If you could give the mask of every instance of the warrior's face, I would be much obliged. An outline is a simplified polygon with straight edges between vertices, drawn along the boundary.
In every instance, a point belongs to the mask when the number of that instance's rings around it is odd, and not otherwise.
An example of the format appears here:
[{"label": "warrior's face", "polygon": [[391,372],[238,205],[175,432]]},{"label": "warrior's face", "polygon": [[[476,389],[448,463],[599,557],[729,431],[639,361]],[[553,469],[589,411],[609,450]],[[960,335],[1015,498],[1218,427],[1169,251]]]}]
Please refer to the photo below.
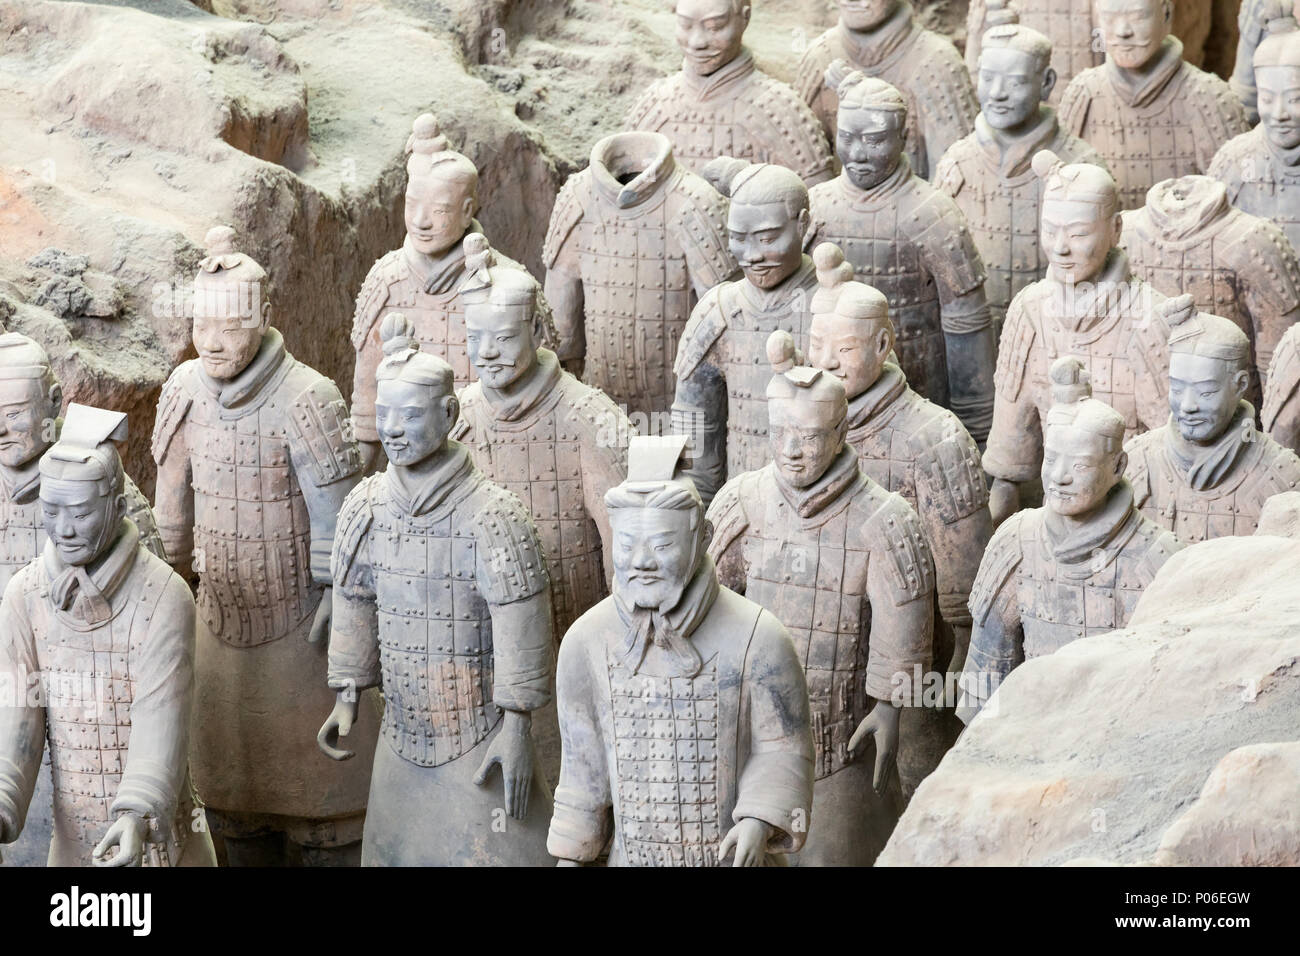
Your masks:
[{"label": "warrior's face", "polygon": [[377,384],[376,417],[377,429],[388,460],[395,466],[410,468],[417,466],[445,448],[448,436],[458,416],[459,404],[454,394],[446,394],[434,386],[399,379],[381,379]]},{"label": "warrior's face", "polygon": [[1258,110],[1265,134],[1273,145],[1281,149],[1292,149],[1300,145],[1300,68],[1288,66],[1260,66],[1254,72],[1258,98]]},{"label": "warrior's face", "polygon": [[785,202],[747,203],[743,201],[732,201],[728,217],[729,247],[749,282],[761,289],[774,288],[797,271],[802,263],[804,238],[810,221],[808,210],[801,210],[796,217]]},{"label": "warrior's face", "polygon": [[91,562],[106,550],[116,533],[125,505],[122,494],[101,493],[98,481],[57,479],[43,476],[39,494],[45,531],[60,557],[67,565],[82,566]]},{"label": "warrior's face", "polygon": [[1107,58],[1123,69],[1138,70],[1147,64],[1158,54],[1171,26],[1172,8],[1168,0],[1098,0],[1096,7],[1099,24],[1104,39]]},{"label": "warrior's face", "polygon": [[404,219],[408,236],[416,251],[427,256],[441,255],[462,240],[471,225],[476,205],[476,199],[468,183],[439,175],[436,169],[426,174],[410,177],[406,191]]},{"label": "warrior's face", "polygon": [[57,386],[50,390],[41,379],[2,379],[0,383],[0,465],[13,469],[20,468],[41,455],[55,439],[53,424],[59,412],[59,402],[54,400],[57,395]]},{"label": "warrior's face", "polygon": [[1103,270],[1109,251],[1117,245],[1123,221],[1118,213],[1108,216],[1100,203],[1066,199],[1062,195],[1049,193],[1042,203],[1040,241],[1048,260],[1052,277],[1058,281],[1079,283],[1093,280]]},{"label": "warrior's face", "polygon": [[645,507],[613,508],[609,513],[613,542],[614,585],[624,600],[634,607],[669,610],[676,604],[691,578],[698,554],[703,546],[703,516],[698,508],[664,509]]},{"label": "warrior's face", "polygon": [[898,8],[898,0],[838,0],[841,21],[848,30],[863,31],[872,30],[884,22]]},{"label": "warrior's face", "polygon": [[743,35],[750,19],[750,5],[733,0],[676,0],[674,7],[676,18],[676,41],[684,54],[686,67],[700,76],[709,76],[739,56],[743,47]]},{"label": "warrior's face", "polygon": [[1077,517],[1086,516],[1104,503],[1109,492],[1122,478],[1128,457],[1120,450],[1107,451],[1107,438],[1072,424],[1057,423],[1046,428],[1041,476],[1046,507],[1058,515]]},{"label": "warrior's face", "polygon": [[872,189],[890,176],[897,168],[903,154],[905,142],[903,114],[889,110],[857,109],[840,109],[837,114],[836,152],[842,164],[845,175],[853,185],[862,190]]},{"label": "warrior's face", "polygon": [[1021,129],[1037,116],[1040,104],[1048,97],[1055,83],[1055,72],[1040,65],[1036,58],[1027,53],[1007,47],[986,47],[980,54],[977,94],[983,116],[992,128],[1007,131]]},{"label": "warrior's face", "polygon": [[844,445],[845,423],[840,414],[843,406],[828,402],[796,399],[769,399],[768,406],[770,447],[780,478],[789,486],[798,489],[809,487],[824,475]]},{"label": "warrior's face", "polygon": [[235,378],[249,365],[257,354],[270,320],[270,303],[264,299],[261,281],[232,278],[195,284],[194,292],[194,312],[193,341],[204,371],[216,381],[227,381]]},{"label": "warrior's face", "polygon": [[467,355],[479,378],[485,386],[496,389],[504,389],[525,378],[537,364],[537,347],[534,335],[533,319],[525,305],[501,305],[484,303],[465,306]]},{"label": "warrior's face", "polygon": [[1234,363],[1222,359],[1175,351],[1170,357],[1170,378],[1169,403],[1176,426],[1184,439],[1191,442],[1209,444],[1221,436],[1232,420],[1247,389],[1249,378],[1247,372]]},{"label": "warrior's face", "polygon": [[849,400],[854,399],[876,383],[893,346],[893,333],[885,324],[868,320],[848,318],[833,313],[813,315],[810,330],[809,362],[813,367],[819,368],[841,380]]}]

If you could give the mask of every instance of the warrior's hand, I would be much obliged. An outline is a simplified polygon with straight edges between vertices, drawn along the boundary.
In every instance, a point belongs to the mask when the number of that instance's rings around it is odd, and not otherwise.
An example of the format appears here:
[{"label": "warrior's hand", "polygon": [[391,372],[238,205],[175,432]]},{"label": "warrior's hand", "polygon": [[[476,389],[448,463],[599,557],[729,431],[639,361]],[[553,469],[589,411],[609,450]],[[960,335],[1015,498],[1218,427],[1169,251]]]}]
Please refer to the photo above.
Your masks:
[{"label": "warrior's hand", "polygon": [[733,867],[754,867],[763,865],[767,854],[766,849],[773,828],[759,819],[746,817],[730,829],[723,839],[719,849],[719,861],[724,860],[734,848],[735,852]]},{"label": "warrior's hand", "polygon": [[[119,817],[93,851],[92,862],[94,866],[109,867],[119,867],[140,864],[143,854],[144,838],[147,828],[146,820],[133,813],[126,813]],[[117,847],[117,853],[109,859],[105,857],[112,847]]]},{"label": "warrior's hand", "polygon": [[502,729],[492,740],[473,781],[478,786],[486,785],[493,764],[500,764],[503,781],[507,814],[516,820],[526,817],[531,789],[535,757],[531,732],[531,714],[506,710]]},{"label": "warrior's hand", "polygon": [[873,788],[877,794],[882,794],[896,759],[899,740],[899,724],[901,709],[889,702],[878,700],[868,715],[859,725],[850,740],[848,748],[853,755],[869,736],[875,738],[876,756],[873,780]]},{"label": "warrior's hand", "polygon": [[358,705],[356,691],[350,690],[339,690],[333,710],[322,726],[317,736],[318,747],[328,756],[340,761],[352,758],[356,752],[337,748],[339,738],[348,736],[357,717]]},{"label": "warrior's hand", "polygon": [[323,588],[323,593],[315,613],[313,622],[307,636],[307,642],[312,645],[323,642],[328,645],[332,615],[332,586]]}]

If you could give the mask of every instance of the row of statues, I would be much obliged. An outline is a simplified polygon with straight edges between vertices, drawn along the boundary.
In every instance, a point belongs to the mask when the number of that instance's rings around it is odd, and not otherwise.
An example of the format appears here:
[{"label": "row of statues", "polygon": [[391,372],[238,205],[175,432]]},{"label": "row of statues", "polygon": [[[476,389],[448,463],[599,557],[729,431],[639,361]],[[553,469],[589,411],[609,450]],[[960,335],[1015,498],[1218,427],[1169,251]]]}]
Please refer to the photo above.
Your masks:
[{"label": "row of statues", "polygon": [[[841,25],[809,49],[803,100],[757,70],[741,41],[750,6],[733,0],[677,0],[684,71],[653,86],[632,113],[635,130],[603,138],[557,199],[543,249],[544,283],[498,252],[478,224],[478,172],[423,115],[408,140],[405,243],[375,263],[359,293],[351,336],[358,356],[350,403],[332,381],[294,359],[272,322],[272,280],[225,226],[212,229],[193,287],[193,359],[177,368],[162,390],[152,436],[158,486],[152,509],[121,468],[125,415],[64,402],[44,349],[20,333],[0,334],[0,494],[4,494],[0,677],[23,692],[0,711],[0,844],[21,834],[48,743],[55,798],[51,862],[172,865],[383,864],[870,864],[908,797],[1019,662],[1125,624],[1142,590],[1173,551],[1197,540],[1252,532],[1265,499],[1300,482],[1300,335],[1294,334],[1300,272],[1277,191],[1257,216],[1216,166],[1249,138],[1273,158],[1289,129],[1284,90],[1300,80],[1300,35],[1275,26],[1254,52],[1261,126],[1246,134],[1241,105],[1177,56],[1166,3],[1102,0],[1097,9],[1114,58],[1079,73],[1055,115],[1051,41],[1006,16],[980,38],[977,120],[943,139],[975,94],[955,48],[933,48],[905,2],[843,2]],[[930,673],[959,676],[960,695],[920,704],[913,685]]]}]

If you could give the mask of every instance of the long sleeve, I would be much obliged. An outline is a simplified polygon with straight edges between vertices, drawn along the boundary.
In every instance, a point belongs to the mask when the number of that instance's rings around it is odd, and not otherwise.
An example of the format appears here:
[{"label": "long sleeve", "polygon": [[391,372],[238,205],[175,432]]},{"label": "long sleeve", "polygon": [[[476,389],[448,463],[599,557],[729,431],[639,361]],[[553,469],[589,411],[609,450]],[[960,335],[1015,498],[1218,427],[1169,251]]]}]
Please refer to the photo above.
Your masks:
[{"label": "long sleeve", "polygon": [[192,469],[185,424],[190,402],[180,378],[184,373],[183,365],[165,385],[159,403],[153,438],[153,454],[157,468],[155,498],[153,514],[162,548],[168,561],[183,574],[189,570],[193,556],[194,495],[192,484]]},{"label": "long sleeve", "polygon": [[706,518],[713,530],[708,549],[709,556],[713,559],[720,584],[739,594],[744,594],[747,588],[748,568],[744,552],[744,533],[749,523],[744,507],[744,495],[753,495],[754,487],[751,474],[729,480],[715,496],[706,513]]},{"label": "long sleeve", "polygon": [[169,832],[188,763],[190,717],[194,694],[195,604],[187,586],[177,574],[168,571],[158,600],[150,616],[150,627],[143,641],[132,648],[130,667],[134,688],[130,710],[131,732],[124,774],[110,809],[113,814],[131,812],[157,823],[160,840]]},{"label": "long sleeve", "polygon": [[372,512],[368,492],[375,481],[387,480],[381,476],[374,476],[361,484],[348,496],[341,509],[331,562],[333,586],[331,592],[332,606],[331,631],[328,655],[327,683],[330,688],[360,690],[379,685],[381,681],[378,638],[378,620],[374,577],[368,551]]},{"label": "long sleeve", "polygon": [[901,498],[891,495],[883,508],[871,521],[870,541],[885,545],[872,553],[867,573],[867,588],[860,620],[869,622],[867,667],[864,682],[866,695],[887,702],[893,696],[896,674],[913,674],[915,668],[927,669],[931,662],[933,637],[934,565],[916,514]]},{"label": "long sleeve", "polygon": [[583,432],[584,438],[581,448],[582,491],[585,509],[596,524],[601,538],[605,580],[608,585],[613,579],[613,542],[604,500],[606,493],[626,479],[627,473],[627,443],[635,430],[624,412],[599,390],[592,390],[588,400],[590,404],[586,414],[590,424]]},{"label": "long sleeve", "polygon": [[553,349],[561,361],[584,358],[586,352],[585,329],[585,297],[576,245],[573,239],[584,212],[578,193],[587,173],[579,173],[569,179],[557,196],[543,244],[543,262],[546,268],[544,295],[550,304],[558,338]]},{"label": "long sleeve", "polygon": [[1024,660],[1024,637],[1017,596],[1016,572],[1021,560],[1020,535],[1024,511],[1009,519],[998,529],[988,547],[972,590],[970,605],[973,620],[971,640],[959,686],[959,696],[956,713],[963,723],[969,723],[984,706],[1005,677]]},{"label": "long sleeve", "polygon": [[[612,827],[612,800],[610,776],[597,699],[600,690],[590,665],[587,635],[571,632],[569,639],[561,643],[557,666],[557,699],[562,750],[561,768],[547,843],[548,852],[558,859],[586,862],[595,860],[604,846]],[[604,635],[592,634],[597,640]]]},{"label": "long sleeve", "polygon": [[1300,260],[1284,232],[1272,222],[1262,220],[1260,231],[1251,244],[1240,248],[1241,253],[1249,249],[1250,257],[1237,272],[1242,280],[1241,293],[1250,316],[1255,358],[1261,385],[1266,382],[1273,354],[1283,336],[1300,318]]},{"label": "long sleeve", "polygon": [[728,399],[724,375],[718,366],[705,359],[689,375],[678,378],[675,397],[671,411],[672,432],[691,436],[688,445],[689,464],[683,472],[691,478],[705,503],[710,502],[726,478],[727,456]]},{"label": "long sleeve", "polygon": [[742,681],[745,704],[741,714],[749,744],[748,753],[737,755],[744,763],[737,784],[737,799],[732,815],[734,823],[746,818],[758,819],[775,829],[768,845],[769,852],[782,853],[795,852],[803,846],[811,819],[814,773],[813,748],[806,677],[788,632],[770,612],[762,611],[758,615]]},{"label": "long sleeve", "polygon": [[1023,303],[1023,291],[1011,303],[1003,330],[995,376],[995,396],[992,422],[982,460],[984,470],[993,477],[1016,483],[1029,481],[1040,475],[1042,459],[1042,432],[1038,408],[1034,400],[1035,370],[1030,367],[1033,356],[1034,330]]},{"label": "long sleeve", "polygon": [[[918,469],[918,510],[934,559],[938,603],[943,619],[955,628],[968,628],[971,621],[968,606],[969,595],[991,532],[991,521],[977,448],[966,435],[938,445],[933,463],[938,469]],[[961,460],[957,462],[960,442],[969,446]]]},{"label": "long sleeve", "polygon": [[11,689],[11,700],[0,701],[0,842],[13,842],[21,834],[37,781],[45,742],[46,718],[44,707],[31,704],[41,669],[36,652],[34,632],[27,614],[22,584],[25,576],[21,571],[9,583],[0,606],[0,684]]}]

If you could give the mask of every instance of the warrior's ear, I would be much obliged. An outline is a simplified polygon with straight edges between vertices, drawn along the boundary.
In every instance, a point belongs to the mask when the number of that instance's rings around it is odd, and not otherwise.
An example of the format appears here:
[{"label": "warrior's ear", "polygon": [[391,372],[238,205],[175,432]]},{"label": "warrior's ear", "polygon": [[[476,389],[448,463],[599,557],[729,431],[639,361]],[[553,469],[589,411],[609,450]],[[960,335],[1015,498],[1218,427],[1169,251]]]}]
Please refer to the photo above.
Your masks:
[{"label": "warrior's ear", "polygon": [[1049,65],[1044,71],[1041,89],[1041,101],[1047,102],[1058,81],[1058,75],[1056,70]]}]

